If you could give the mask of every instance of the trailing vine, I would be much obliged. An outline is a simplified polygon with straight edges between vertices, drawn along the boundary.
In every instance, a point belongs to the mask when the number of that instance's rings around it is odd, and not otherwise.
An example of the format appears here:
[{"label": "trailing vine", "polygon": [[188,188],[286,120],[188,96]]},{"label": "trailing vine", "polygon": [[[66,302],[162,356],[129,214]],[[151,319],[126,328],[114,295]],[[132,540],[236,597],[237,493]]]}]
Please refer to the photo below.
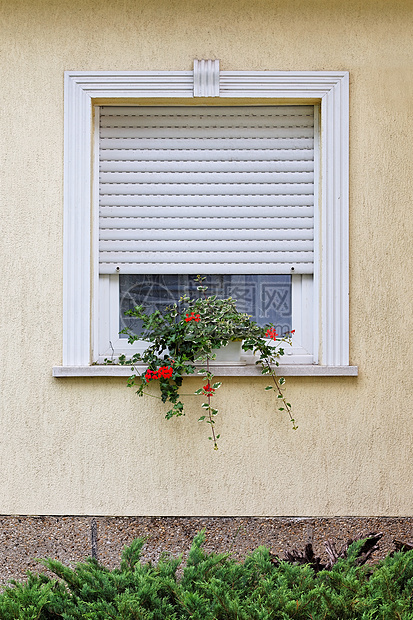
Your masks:
[{"label": "trailing vine", "polygon": [[[270,376],[273,382],[264,389],[274,391],[279,402],[278,410],[287,412],[293,428],[297,428],[290,403],[285,398],[282,387],[286,379],[277,376],[276,369],[279,365],[279,359],[284,353],[283,345],[291,343],[293,331],[280,336],[272,324],[260,326],[247,314],[238,311],[234,298],[221,299],[207,295],[207,287],[202,284],[204,278],[198,275],[196,279],[199,297],[193,298],[185,295],[162,312],[158,310],[148,314],[141,304],[125,314],[141,321],[142,329],[136,334],[125,328],[121,333],[128,335],[128,342],[132,344],[139,340],[148,341],[149,345],[143,353],[136,353],[130,359],[123,355],[119,356],[119,364],[132,366],[134,372],[140,364],[147,367],[141,374],[135,373],[129,377],[127,385],[135,388],[138,395],[158,398],[163,402],[172,405],[165,415],[167,419],[184,415],[184,407],[180,393],[184,376],[197,374],[203,378],[203,386],[194,392],[206,399],[201,406],[205,411],[198,421],[209,423],[211,430],[210,439],[213,443],[214,449],[218,449],[219,434],[215,432],[215,421],[218,411],[213,405],[213,398],[222,384],[214,379],[212,362],[215,358],[216,350],[235,340],[242,340],[242,349],[256,355],[256,365],[260,365],[262,374]],[[148,387],[156,381],[159,386],[159,395],[152,393]],[[113,363],[112,359],[105,362]]]}]

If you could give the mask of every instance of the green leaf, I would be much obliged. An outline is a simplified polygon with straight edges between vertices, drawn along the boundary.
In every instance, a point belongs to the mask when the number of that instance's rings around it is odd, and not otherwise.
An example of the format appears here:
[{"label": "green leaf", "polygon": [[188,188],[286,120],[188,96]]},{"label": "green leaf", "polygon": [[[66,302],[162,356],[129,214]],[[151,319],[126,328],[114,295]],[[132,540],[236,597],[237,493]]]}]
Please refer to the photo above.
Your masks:
[{"label": "green leaf", "polygon": [[267,386],[266,385],[265,390],[269,391],[267,390],[272,390],[273,388],[273,386]]},{"label": "green leaf", "polygon": [[285,410],[282,406],[281,408],[280,406],[279,411],[284,411]]},{"label": "green leaf", "polygon": [[220,382],[216,382],[218,383],[214,383],[212,387],[215,389],[219,389],[217,388],[221,387],[222,383]]},{"label": "green leaf", "polygon": [[209,408],[209,404],[208,403],[204,403],[200,406],[203,408],[209,409],[207,408]]},{"label": "green leaf", "polygon": [[206,416],[201,416],[198,420],[198,422],[204,421]]}]

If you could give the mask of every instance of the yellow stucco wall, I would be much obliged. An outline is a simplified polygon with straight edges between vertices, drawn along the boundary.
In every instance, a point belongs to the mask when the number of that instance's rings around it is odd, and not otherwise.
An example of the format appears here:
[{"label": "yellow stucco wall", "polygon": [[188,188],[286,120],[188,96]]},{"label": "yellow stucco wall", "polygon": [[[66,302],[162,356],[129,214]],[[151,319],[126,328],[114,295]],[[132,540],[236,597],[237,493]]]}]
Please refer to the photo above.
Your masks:
[{"label": "yellow stucco wall", "polygon": [[[1,13],[0,172],[2,246],[1,319],[0,514],[213,515],[411,515],[413,495],[412,422],[412,237],[413,159],[412,0],[254,0],[70,0],[3,0]],[[350,71],[350,272],[350,362],[359,366],[359,378],[289,378],[288,391],[300,428],[294,433],[285,417],[275,412],[271,395],[263,391],[266,379],[228,378],[216,399],[222,413],[217,423],[222,436],[219,452],[213,452],[204,426],[197,425],[198,409],[194,399],[185,418],[166,422],[154,402],[136,398],[120,378],[52,379],[51,367],[62,362],[63,70],[191,70],[194,58],[220,58],[222,70],[346,70]],[[190,379],[187,392],[195,390],[195,379]]]}]

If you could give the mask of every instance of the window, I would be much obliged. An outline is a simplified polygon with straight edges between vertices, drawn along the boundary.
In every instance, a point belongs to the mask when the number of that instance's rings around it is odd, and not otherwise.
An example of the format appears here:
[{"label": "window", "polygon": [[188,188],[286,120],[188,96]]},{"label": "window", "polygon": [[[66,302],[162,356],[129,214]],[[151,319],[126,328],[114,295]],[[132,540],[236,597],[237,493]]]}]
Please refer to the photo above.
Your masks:
[{"label": "window", "polygon": [[[135,270],[128,274],[116,269],[121,254],[142,245],[142,239],[131,232],[126,244],[108,234],[107,243],[111,245],[112,268],[99,270],[99,228],[90,203],[98,204],[98,178],[93,173],[93,159],[100,157],[91,144],[99,142],[99,116],[111,110],[127,114],[139,110],[147,115],[156,109],[175,113],[190,110],[199,123],[201,107],[216,120],[237,109],[244,121],[249,112],[286,110],[311,111],[314,120],[313,141],[321,149],[312,157],[315,167],[314,186],[320,190],[314,194],[313,247],[309,248],[310,239],[288,239],[295,259],[303,246],[302,262],[293,259],[287,271],[274,265],[274,244],[284,246],[280,239],[266,239],[269,255],[266,266],[261,260],[246,272],[236,264],[231,273],[227,266],[214,271],[223,274],[232,273],[236,279],[221,286],[248,286],[255,279],[269,275],[287,276],[291,283],[293,327],[305,337],[294,352],[294,361],[340,367],[348,365],[348,74],[344,72],[220,72],[218,61],[195,61],[194,72],[67,72],[65,78],[65,218],[64,366],[84,366],[123,344],[118,337],[121,301],[135,288],[133,278],[141,278],[151,273],[166,276],[173,273],[169,266],[160,272],[159,268]],[[181,278],[190,273],[198,274],[202,256],[195,257],[192,269],[175,271]],[[305,262],[310,254],[315,257],[310,270]],[[236,233],[230,243],[238,250]],[[247,249],[260,241],[253,237]],[[148,252],[156,253],[149,241]],[[219,239],[213,238],[218,252]],[[285,290],[289,283],[278,283]],[[118,100],[123,107],[115,110]],[[105,349],[104,338],[111,344]],[[258,251],[266,253],[262,245]],[[105,256],[101,253],[101,265]]]},{"label": "window", "polygon": [[[99,215],[99,337],[94,359],[101,361],[110,356],[140,350],[145,346],[143,342],[131,346],[118,332],[124,325],[124,310],[139,303],[165,305],[189,292],[196,295],[193,279],[198,273],[208,277],[209,293],[237,297],[239,308],[253,315],[260,324],[277,323],[278,334],[292,331],[292,305],[294,309],[294,327],[301,325],[301,317],[312,314],[311,296],[300,294],[305,285],[311,294],[314,269],[314,211],[318,156],[318,105],[233,106],[100,106],[95,113],[98,139]],[[313,363],[312,325],[310,320],[303,338],[302,329],[297,329],[293,348],[287,347],[289,361]]]}]

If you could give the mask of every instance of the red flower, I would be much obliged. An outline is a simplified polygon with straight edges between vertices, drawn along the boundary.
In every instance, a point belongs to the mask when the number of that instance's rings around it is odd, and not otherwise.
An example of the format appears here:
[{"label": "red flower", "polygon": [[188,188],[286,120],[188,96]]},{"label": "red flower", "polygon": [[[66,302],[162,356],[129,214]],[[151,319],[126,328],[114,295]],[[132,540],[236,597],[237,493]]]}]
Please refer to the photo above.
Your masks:
[{"label": "red flower", "polygon": [[146,382],[148,382],[153,379],[158,379],[163,378],[167,379],[171,377],[173,373],[173,367],[164,366],[160,367],[157,371],[153,371],[149,369],[145,372],[145,378]]},{"label": "red flower", "polygon": [[204,392],[208,395],[214,393],[215,391],[216,390],[209,385],[204,385],[203,388]]},{"label": "red flower", "polygon": [[159,379],[162,375],[162,377],[167,379],[171,377],[173,373],[173,369],[172,367],[164,366],[165,367],[161,367],[158,372],[159,374]]},{"label": "red flower", "polygon": [[193,312],[190,314],[186,314],[185,322],[191,322],[189,321],[194,320],[197,322],[201,321],[200,320],[200,315],[198,314],[194,315],[196,314]]},{"label": "red flower", "polygon": [[274,328],[268,328],[266,334],[266,336],[273,339],[275,341],[278,336]]}]

